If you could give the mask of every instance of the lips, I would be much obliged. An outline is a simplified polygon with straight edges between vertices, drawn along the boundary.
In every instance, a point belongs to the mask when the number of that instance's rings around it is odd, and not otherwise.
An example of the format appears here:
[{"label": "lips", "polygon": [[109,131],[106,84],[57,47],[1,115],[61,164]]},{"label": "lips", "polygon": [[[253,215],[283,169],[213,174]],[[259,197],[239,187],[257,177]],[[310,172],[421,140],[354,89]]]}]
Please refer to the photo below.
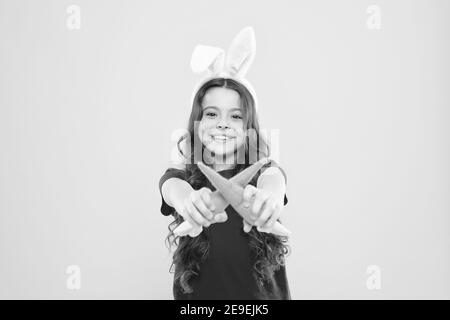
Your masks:
[{"label": "lips", "polygon": [[211,135],[211,137],[214,141],[225,142],[233,139],[236,137],[225,135]]}]

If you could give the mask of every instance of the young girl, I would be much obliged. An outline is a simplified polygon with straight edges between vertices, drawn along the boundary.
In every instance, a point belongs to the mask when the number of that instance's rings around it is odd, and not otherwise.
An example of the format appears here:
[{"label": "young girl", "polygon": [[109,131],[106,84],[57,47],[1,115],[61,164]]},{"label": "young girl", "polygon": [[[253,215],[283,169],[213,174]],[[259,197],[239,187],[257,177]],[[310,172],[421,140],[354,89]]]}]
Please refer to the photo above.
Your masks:
[{"label": "young girl", "polygon": [[[285,172],[273,161],[268,162],[244,189],[244,201],[250,206],[255,218],[254,226],[250,225],[229,205],[224,212],[217,212],[214,204],[211,200],[211,194],[215,189],[197,166],[198,160],[208,165],[224,177],[229,179],[262,157],[269,157],[269,147],[260,134],[256,111],[257,105],[255,92],[248,81],[243,78],[254,57],[255,50],[253,29],[245,27],[234,40],[227,54],[226,64],[223,50],[204,46],[197,46],[191,62],[194,70],[196,65],[202,65],[210,72],[207,78],[202,80],[194,91],[188,133],[178,141],[178,148],[185,161],[169,168],[161,178],[159,184],[162,200],[161,213],[167,216],[172,215],[175,219],[169,226],[168,242],[177,246],[173,258],[175,269],[173,291],[175,299],[291,299],[284,262],[288,251],[287,238],[269,233],[275,222],[279,221],[283,206],[287,204]],[[177,237],[172,231],[184,221],[188,222],[201,233]]]}]

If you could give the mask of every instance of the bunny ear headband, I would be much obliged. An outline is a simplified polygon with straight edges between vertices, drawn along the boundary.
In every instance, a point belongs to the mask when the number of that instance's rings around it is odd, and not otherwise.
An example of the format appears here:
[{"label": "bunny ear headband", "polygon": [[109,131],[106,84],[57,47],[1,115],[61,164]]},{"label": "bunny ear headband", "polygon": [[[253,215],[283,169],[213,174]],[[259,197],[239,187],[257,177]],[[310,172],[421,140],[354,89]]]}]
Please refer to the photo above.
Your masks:
[{"label": "bunny ear headband", "polygon": [[256,110],[258,106],[255,91],[250,83],[244,78],[254,59],[256,51],[256,43],[253,27],[246,27],[239,32],[233,40],[229,48],[227,53],[221,48],[204,45],[197,45],[194,50],[191,59],[191,68],[195,73],[206,74],[206,76],[198,83],[193,92],[191,100],[191,106],[197,92],[203,84],[212,79],[219,78],[226,78],[235,80],[245,86],[249,91],[253,97]]}]

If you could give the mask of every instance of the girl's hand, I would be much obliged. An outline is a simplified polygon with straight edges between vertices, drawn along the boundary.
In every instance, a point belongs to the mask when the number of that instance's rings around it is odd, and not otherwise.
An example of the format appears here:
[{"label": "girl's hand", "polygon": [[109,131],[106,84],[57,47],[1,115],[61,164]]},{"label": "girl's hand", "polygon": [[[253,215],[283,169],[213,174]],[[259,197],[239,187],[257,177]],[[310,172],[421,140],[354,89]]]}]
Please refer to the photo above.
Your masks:
[{"label": "girl's hand", "polygon": [[[244,206],[248,207],[251,205],[251,212],[255,219],[254,225],[257,226],[258,231],[266,232],[271,230],[276,221],[280,218],[283,207],[279,199],[276,198],[271,194],[262,189],[259,189],[251,185],[247,185],[244,190],[243,199],[244,197]],[[250,231],[251,227],[244,219],[244,231],[246,232]],[[251,203],[253,199],[253,206]]]},{"label": "girl's hand", "polygon": [[204,187],[199,190],[193,190],[186,199],[183,203],[182,207],[177,210],[184,219],[189,222],[192,226],[197,227],[199,226],[208,227],[213,223],[218,222],[223,222],[227,220],[227,216],[225,212],[215,214],[215,207],[211,199],[211,195],[212,191],[208,188]]},{"label": "girl's hand", "polygon": [[[191,224],[193,227],[191,231],[187,234],[191,237],[196,237],[203,231],[203,227],[200,225],[191,222]],[[228,217],[225,211],[219,213],[217,213],[214,215],[212,223],[221,223],[227,221]]]}]

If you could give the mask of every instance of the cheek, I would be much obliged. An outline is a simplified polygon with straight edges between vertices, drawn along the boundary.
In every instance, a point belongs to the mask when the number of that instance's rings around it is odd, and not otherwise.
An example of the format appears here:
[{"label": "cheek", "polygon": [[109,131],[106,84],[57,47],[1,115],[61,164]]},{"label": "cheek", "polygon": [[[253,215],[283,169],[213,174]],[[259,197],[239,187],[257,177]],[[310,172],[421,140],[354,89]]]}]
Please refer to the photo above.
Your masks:
[{"label": "cheek", "polygon": [[198,129],[198,135],[201,141],[202,140],[203,142],[204,137],[207,133],[208,131],[212,126],[211,121],[203,119],[199,122]]},{"label": "cheek", "polygon": [[234,129],[236,136],[243,137],[245,133],[244,126],[243,122],[238,123],[234,124],[232,128]]},{"label": "cheek", "polygon": [[246,132],[243,127],[243,126],[242,122],[241,124],[235,127],[235,133],[237,138],[237,142],[238,144],[242,144],[245,140],[246,136]]},{"label": "cheek", "polygon": [[209,129],[215,126],[215,121],[212,119],[208,119],[204,118],[200,121],[199,126],[204,130]]}]

